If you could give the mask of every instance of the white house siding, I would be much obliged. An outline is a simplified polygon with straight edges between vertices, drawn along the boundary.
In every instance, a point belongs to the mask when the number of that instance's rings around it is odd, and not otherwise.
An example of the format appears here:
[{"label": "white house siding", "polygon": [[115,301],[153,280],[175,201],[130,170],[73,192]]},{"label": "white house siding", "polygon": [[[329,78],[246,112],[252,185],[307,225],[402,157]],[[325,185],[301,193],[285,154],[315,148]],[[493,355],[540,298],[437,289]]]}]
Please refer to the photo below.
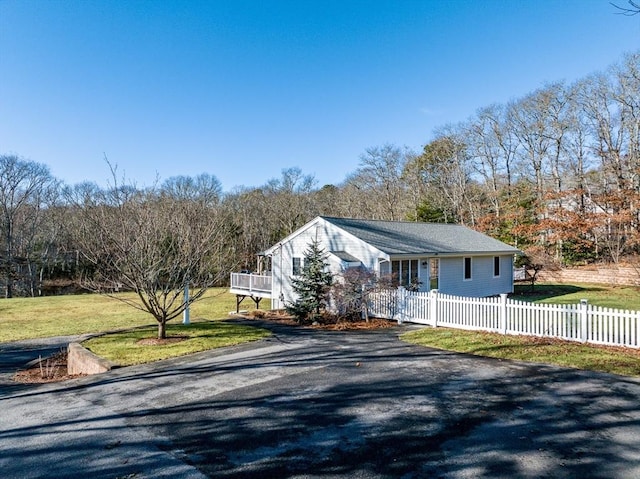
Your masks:
[{"label": "white house siding", "polygon": [[[428,257],[419,255],[410,258],[404,255],[394,258],[374,247],[323,218],[319,217],[265,252],[272,257],[273,288],[272,293],[272,309],[282,309],[286,303],[295,300],[290,279],[293,275],[292,260],[294,256],[302,259],[309,245],[314,239],[318,240],[322,248],[327,252],[343,251],[360,260],[364,266],[380,274],[385,274],[391,272],[391,260],[404,260],[417,259],[419,266],[419,278],[422,283],[420,289],[426,290],[430,289]],[[500,277],[493,277],[493,263],[495,255],[486,254],[472,256],[472,277],[469,281],[464,281],[464,256],[433,255],[440,259],[438,289],[446,294],[480,297],[512,292],[513,288],[513,256],[509,254],[500,256]],[[329,255],[329,268],[332,273],[337,274],[341,273],[344,265],[337,257]]]},{"label": "white house siding", "polygon": [[[378,250],[320,218],[305,229],[294,236],[287,239],[279,246],[272,248],[272,265],[273,285],[272,308],[277,309],[284,308],[286,302],[292,302],[295,298],[290,279],[293,274],[293,257],[303,258],[306,251],[313,240],[318,240],[325,252],[336,251],[345,251],[360,260],[365,267],[378,271],[378,258],[386,256]],[[333,259],[329,258],[329,270],[335,274],[342,273],[342,264],[337,258]]]},{"label": "white house siding", "polygon": [[464,257],[440,257],[440,273],[439,290],[447,294],[471,297],[481,297],[513,292],[513,255],[500,255],[500,277],[493,277],[494,256],[475,256],[469,255],[472,259],[471,280],[464,280]]},{"label": "white house siding", "polygon": [[[318,231],[318,238],[326,251],[346,251],[351,255],[359,259],[366,268],[378,271],[379,263],[379,258],[386,258],[386,255],[374,247],[348,233],[321,219],[317,228],[312,228]],[[311,240],[313,236],[309,236],[305,243],[308,244]]]},{"label": "white house siding", "polygon": [[342,272],[344,269],[344,262],[339,258],[334,255],[328,255],[327,260],[328,265],[329,263],[329,270],[333,272]]}]

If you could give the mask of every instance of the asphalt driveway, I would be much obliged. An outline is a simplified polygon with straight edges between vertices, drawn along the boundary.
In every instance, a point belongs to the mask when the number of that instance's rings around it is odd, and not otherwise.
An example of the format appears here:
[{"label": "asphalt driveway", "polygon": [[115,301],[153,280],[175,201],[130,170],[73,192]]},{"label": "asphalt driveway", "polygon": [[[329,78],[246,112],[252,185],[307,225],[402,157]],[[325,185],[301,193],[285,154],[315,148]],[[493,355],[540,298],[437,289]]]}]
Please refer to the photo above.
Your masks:
[{"label": "asphalt driveway", "polygon": [[640,478],[640,380],[546,366],[478,358],[408,345],[396,339],[407,327],[381,331],[340,333],[303,330],[267,324],[276,334],[260,342],[112,372],[58,384],[20,387],[0,383],[0,477],[7,478],[183,478],[515,478],[565,477]]}]

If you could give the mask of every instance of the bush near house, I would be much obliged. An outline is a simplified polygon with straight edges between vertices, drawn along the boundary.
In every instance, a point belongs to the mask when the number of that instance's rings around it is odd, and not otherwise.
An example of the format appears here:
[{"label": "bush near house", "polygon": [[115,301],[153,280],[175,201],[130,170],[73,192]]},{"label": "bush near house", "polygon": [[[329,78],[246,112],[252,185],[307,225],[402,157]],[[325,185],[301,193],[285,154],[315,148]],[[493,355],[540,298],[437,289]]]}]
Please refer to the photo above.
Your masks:
[{"label": "bush near house", "polygon": [[333,282],[333,275],[327,271],[328,264],[326,260],[327,256],[317,241],[312,241],[308,247],[304,254],[304,264],[300,276],[292,278],[292,287],[298,298],[292,303],[287,304],[286,308],[288,312],[296,317],[300,323],[309,320],[314,320],[318,319],[328,303],[330,289]]}]

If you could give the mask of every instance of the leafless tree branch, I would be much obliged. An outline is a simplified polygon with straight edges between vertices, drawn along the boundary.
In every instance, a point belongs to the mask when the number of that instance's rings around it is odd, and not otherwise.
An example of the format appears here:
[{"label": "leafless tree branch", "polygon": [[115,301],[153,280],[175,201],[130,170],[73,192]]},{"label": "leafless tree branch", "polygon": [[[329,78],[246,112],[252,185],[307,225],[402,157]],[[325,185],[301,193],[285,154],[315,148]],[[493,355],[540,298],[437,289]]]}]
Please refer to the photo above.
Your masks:
[{"label": "leafless tree branch", "polygon": [[620,6],[612,2],[609,3],[614,7],[620,11],[615,13],[627,16],[634,16],[640,13],[640,4],[633,0],[627,0],[630,7],[626,7]]}]

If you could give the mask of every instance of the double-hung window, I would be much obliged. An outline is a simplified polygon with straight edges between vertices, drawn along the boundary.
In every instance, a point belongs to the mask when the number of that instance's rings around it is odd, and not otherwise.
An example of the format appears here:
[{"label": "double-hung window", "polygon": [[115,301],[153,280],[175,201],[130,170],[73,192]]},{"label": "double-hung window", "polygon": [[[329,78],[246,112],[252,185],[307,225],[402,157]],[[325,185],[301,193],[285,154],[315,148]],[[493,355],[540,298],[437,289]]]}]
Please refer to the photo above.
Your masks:
[{"label": "double-hung window", "polygon": [[292,262],[292,274],[295,276],[299,276],[302,272],[302,259],[299,257],[293,257]]}]

